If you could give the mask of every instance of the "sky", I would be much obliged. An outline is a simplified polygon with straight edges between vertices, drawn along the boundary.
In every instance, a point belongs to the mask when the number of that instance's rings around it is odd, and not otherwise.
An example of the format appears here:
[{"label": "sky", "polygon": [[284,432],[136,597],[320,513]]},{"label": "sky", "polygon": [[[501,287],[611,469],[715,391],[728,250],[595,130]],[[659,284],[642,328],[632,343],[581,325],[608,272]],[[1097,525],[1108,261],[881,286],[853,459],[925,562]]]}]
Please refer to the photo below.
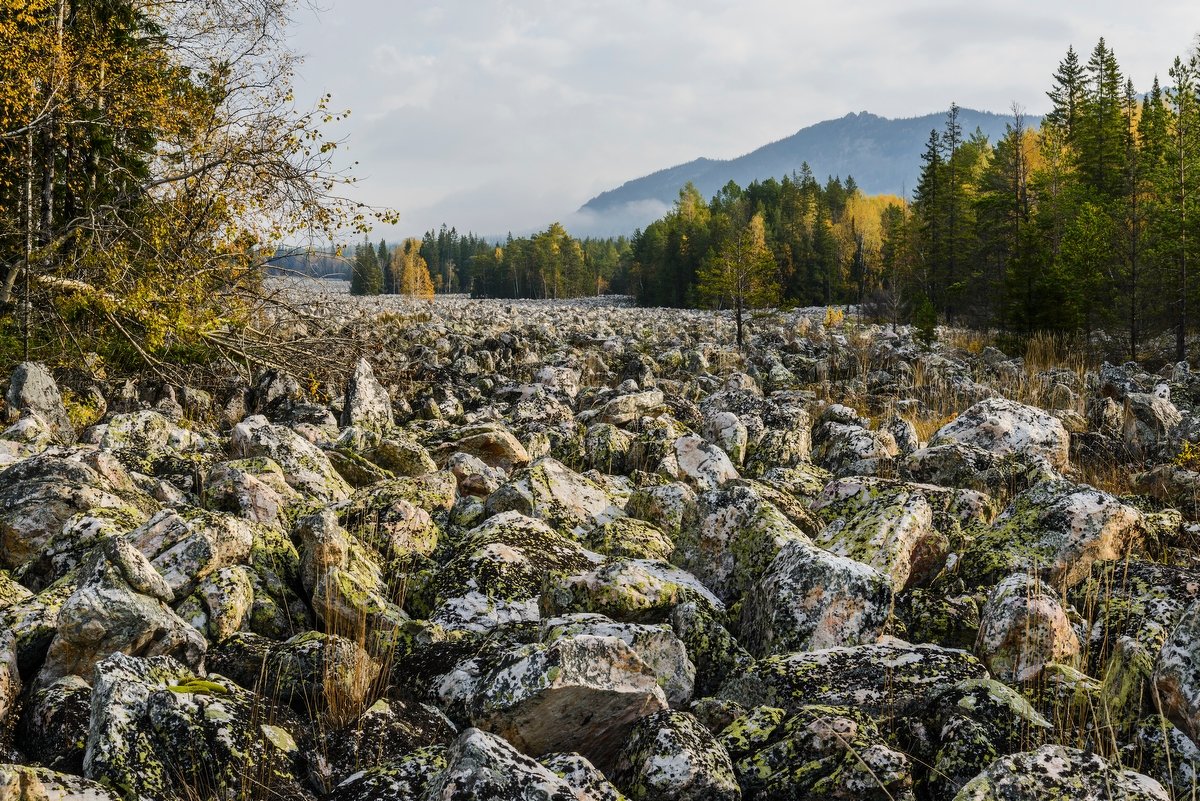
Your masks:
[{"label": "sky", "polygon": [[399,210],[400,226],[376,231],[391,241],[446,224],[488,236],[528,233],[558,220],[581,234],[587,223],[574,212],[592,196],[639,176],[701,157],[733,158],[817,122],[862,110],[889,117],[909,117],[946,109],[951,104],[1005,113],[1016,101],[1031,115],[1045,112],[1051,76],[1070,44],[1085,58],[1102,35],[1139,92],[1166,73],[1175,56],[1191,52],[1200,26],[1195,0],[1007,0],[1003,3],[957,0],[846,0],[820,3],[777,0],[317,0],[321,8],[296,10],[290,44],[305,57],[296,80],[296,96],[303,105],[331,92],[334,107],[353,111],[332,133],[345,141],[336,155],[359,179],[349,193],[354,199]]}]

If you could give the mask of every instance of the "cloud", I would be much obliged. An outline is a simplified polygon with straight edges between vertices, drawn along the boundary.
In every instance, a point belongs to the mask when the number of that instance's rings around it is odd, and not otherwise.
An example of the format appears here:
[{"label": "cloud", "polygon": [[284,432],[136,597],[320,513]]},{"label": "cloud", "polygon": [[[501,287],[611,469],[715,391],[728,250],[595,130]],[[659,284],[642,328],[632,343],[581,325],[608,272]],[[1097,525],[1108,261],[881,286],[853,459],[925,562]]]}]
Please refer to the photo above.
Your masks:
[{"label": "cloud", "polygon": [[944,108],[953,100],[964,106],[1004,111],[1016,100],[1033,113],[1042,111],[1051,74],[1069,43],[1085,53],[1104,34],[1140,89],[1190,45],[1197,26],[1190,2],[1159,0],[1152,15],[1121,0],[1095,0],[1084,8],[1027,0],[965,6],[957,0],[919,0],[901,5],[885,0],[820,5],[767,0],[449,0],[434,4],[404,0],[327,0],[324,15],[300,14],[295,30],[295,44],[309,55],[296,86],[302,97],[333,91],[335,104],[356,110],[342,131],[350,138],[343,156],[359,160],[365,179],[354,189],[358,198],[399,208],[405,233],[414,234],[443,223],[490,233],[538,229],[557,218],[581,228],[608,223],[570,216],[588,197],[632,178],[700,156],[731,158],[813,123],[863,109],[888,116],[910,116]]}]

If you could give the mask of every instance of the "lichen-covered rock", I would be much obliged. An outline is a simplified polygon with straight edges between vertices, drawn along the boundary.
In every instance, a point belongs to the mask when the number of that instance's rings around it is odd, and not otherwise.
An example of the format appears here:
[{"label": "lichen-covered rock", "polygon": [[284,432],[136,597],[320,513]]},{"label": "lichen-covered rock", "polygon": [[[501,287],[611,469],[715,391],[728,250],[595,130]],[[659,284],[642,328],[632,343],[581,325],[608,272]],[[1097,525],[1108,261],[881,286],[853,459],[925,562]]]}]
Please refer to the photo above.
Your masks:
[{"label": "lichen-covered rock", "polygon": [[1154,715],[1138,723],[1131,741],[1126,744],[1121,753],[1122,763],[1158,781],[1171,792],[1176,800],[1191,798],[1200,786],[1200,747],[1188,736],[1160,716]]},{"label": "lichen-covered rock", "polygon": [[641,487],[631,494],[626,504],[627,515],[650,522],[658,526],[672,539],[678,536],[688,511],[695,505],[697,498],[696,493],[683,482],[674,482],[662,485]]},{"label": "lichen-covered rock", "polygon": [[793,539],[807,540],[806,535],[776,507],[750,486],[734,486],[704,493],[686,514],[671,561],[694,575],[727,604],[736,601],[757,581],[784,545]]},{"label": "lichen-covered rock", "polygon": [[1048,662],[1068,663],[1080,653],[1080,644],[1065,611],[1052,591],[1035,576],[1019,573],[1004,579],[990,593],[982,611],[976,652],[994,675],[1009,683],[1033,680]]},{"label": "lichen-covered rock", "polygon": [[577,798],[589,801],[627,801],[626,797],[586,758],[576,753],[558,753],[541,756],[538,761],[562,779],[572,788]]},{"label": "lichen-covered rock", "polygon": [[130,570],[131,559],[123,558],[138,555],[131,548],[124,552],[114,543],[97,556],[87,577],[65,602],[57,615],[56,629],[39,680],[44,684],[69,674],[87,676],[97,662],[114,653],[142,656],[172,655],[193,669],[199,669],[206,649],[205,638],[192,626],[183,620],[159,598],[143,593],[149,588],[139,583],[139,576],[153,574],[142,561],[141,569]]},{"label": "lichen-covered rock", "polygon": [[667,707],[667,701],[654,673],[631,647],[619,638],[579,635],[511,651],[480,682],[470,711],[473,725],[501,735],[525,753],[536,755],[563,750],[578,751],[603,770],[611,767],[633,724],[643,716]]},{"label": "lichen-covered rock", "polygon": [[267,525],[285,523],[303,497],[288,484],[282,468],[271,459],[261,458],[223,462],[211,466],[204,483],[204,499],[206,508],[239,516],[251,521]]},{"label": "lichen-covered rock", "polygon": [[954,801],[1055,801],[1068,798],[1074,801],[1168,801],[1169,796],[1159,783],[1147,776],[1112,766],[1097,754],[1057,745],[1046,745],[1036,750],[1002,757],[971,781],[955,796]]},{"label": "lichen-covered rock", "polygon": [[1002,398],[990,398],[972,406],[934,434],[929,443],[931,447],[950,442],[957,442],[977,446],[1000,456],[1011,455],[1026,459],[1045,459],[1055,470],[1064,471],[1069,463],[1069,436],[1060,420],[1043,410]]},{"label": "lichen-covered rock", "polygon": [[895,801],[912,799],[912,764],[906,755],[889,746],[876,722],[868,715],[852,707],[802,706],[791,715],[775,707],[755,707],[736,717],[719,734],[719,740],[728,750],[747,801],[764,801],[777,798]]},{"label": "lichen-covered rock", "polygon": [[530,462],[530,453],[511,431],[499,424],[484,424],[462,429],[454,429],[444,432],[441,436],[443,443],[433,448],[433,455],[438,464],[442,463],[442,459],[456,452],[461,452],[477,457],[487,465],[507,471],[526,465]]},{"label": "lichen-covered rock", "polygon": [[974,534],[958,560],[957,572],[971,585],[988,585],[1016,572],[1039,572],[1052,587],[1070,587],[1085,579],[1096,561],[1123,560],[1141,541],[1143,534],[1142,514],[1101,490],[1064,481],[1046,481],[1038,484],[1016,497],[990,528]]},{"label": "lichen-covered rock", "polygon": [[593,612],[624,622],[661,622],[667,619],[673,608],[682,603],[695,602],[707,609],[724,611],[724,604],[690,574],[666,563],[647,560],[612,559],[588,571],[546,581],[540,601],[543,614],[550,616],[579,612]]},{"label": "lichen-covered rock", "polygon": [[797,539],[787,542],[743,599],[738,633],[741,644],[757,656],[873,642],[882,632],[891,610],[892,590],[890,578],[867,565],[820,549],[805,540]]},{"label": "lichen-covered rock", "polygon": [[49,768],[4,764],[0,766],[0,799],[7,801],[120,801],[120,796],[98,783],[73,775],[57,772]]},{"label": "lichen-covered rock", "polygon": [[872,475],[890,469],[894,459],[899,455],[899,449],[891,432],[868,429],[859,418],[855,417],[854,422],[844,422],[839,413],[829,411],[845,408],[834,406],[824,412],[812,432],[812,460],[837,476],[860,475]]},{"label": "lichen-covered rock", "polygon": [[545,521],[558,530],[578,537],[595,526],[624,515],[624,511],[595,483],[572,471],[556,459],[545,457],[516,473],[511,480],[489,496],[485,505],[490,515],[512,510]]},{"label": "lichen-covered rock", "polygon": [[1038,481],[1057,478],[1057,473],[1044,460],[1034,460],[1033,464],[1023,463],[1021,454],[1000,455],[976,445],[955,441],[946,441],[940,444],[918,449],[906,455],[899,465],[899,473],[908,480],[925,484],[975,490],[1003,499],[1027,488]]},{"label": "lichen-covered rock", "polygon": [[151,565],[161,574],[176,597],[181,598],[190,594],[201,580],[216,570],[248,561],[254,541],[254,527],[248,520],[219,513],[192,511],[181,513],[174,510],[164,510],[128,535],[130,543],[149,559]]},{"label": "lichen-covered rock", "polygon": [[85,747],[90,721],[91,686],[80,676],[69,675],[37,688],[31,695],[22,715],[18,736],[29,759],[53,770],[82,775]]},{"label": "lichen-covered rock", "polygon": [[652,417],[666,411],[664,393],[656,389],[643,392],[621,395],[606,402],[602,407],[588,414],[581,415],[581,419],[586,419],[601,423],[608,423],[622,428],[644,417]]},{"label": "lichen-covered rock", "polygon": [[738,478],[738,474],[728,455],[719,446],[706,442],[693,434],[676,439],[673,449],[674,463],[681,477],[701,491],[716,489],[727,481]]},{"label": "lichen-covered rock", "polygon": [[813,511],[831,522],[816,536],[816,542],[834,553],[871,565],[888,575],[897,591],[930,581],[944,565],[952,535],[958,538],[959,528],[975,521],[988,522],[992,515],[989,503],[969,491],[958,491],[867,477],[840,478],[830,483],[812,504]]},{"label": "lichen-covered rock", "polygon": [[5,630],[0,632],[0,731],[6,730],[17,699],[21,692],[22,688],[16,649],[16,639],[12,632]]},{"label": "lichen-covered rock", "polygon": [[589,568],[600,558],[550,528],[546,523],[514,511],[500,513],[468,532],[455,550],[456,555],[439,571],[434,586],[436,603],[477,593],[489,599],[512,601],[528,601],[541,595],[544,582],[559,574],[569,574]]},{"label": "lichen-covered rock", "polygon": [[706,417],[700,431],[705,439],[720,448],[729,458],[735,467],[742,464],[745,460],[749,437],[747,428],[733,412],[721,411]]},{"label": "lichen-covered rock", "polygon": [[370,363],[363,357],[358,362],[346,388],[341,422],[343,426],[357,426],[370,430],[387,430],[393,425],[393,414],[391,400],[386,390],[376,378]]},{"label": "lichen-covered rock", "polygon": [[339,785],[356,772],[370,769],[420,750],[451,744],[457,732],[453,724],[437,709],[426,704],[398,699],[379,699],[352,723],[330,736],[324,746],[326,753],[321,761],[327,766],[328,784]]},{"label": "lichen-covered rock", "polygon": [[1147,455],[1157,454],[1169,442],[1182,420],[1181,412],[1170,399],[1169,386],[1160,384],[1161,390],[1154,393],[1128,393],[1124,399],[1122,432],[1125,445],[1137,453]]},{"label": "lichen-covered rock", "polygon": [[365,449],[362,454],[364,458],[397,476],[406,477],[417,477],[436,471],[437,465],[426,448],[410,437],[397,430],[392,430],[376,444]]},{"label": "lichen-covered rock", "polygon": [[738,801],[742,797],[729,756],[718,740],[692,715],[678,711],[662,711],[642,718],[635,724],[623,746],[612,774],[613,782],[635,801]]},{"label": "lichen-covered rock", "polygon": [[889,638],[874,644],[834,648],[762,658],[742,673],[731,677],[720,690],[719,697],[738,702],[747,707],[774,706],[792,710],[806,704],[853,706],[875,714],[900,714],[926,703],[944,689],[964,679],[986,678],[986,669],[978,660],[965,652],[929,644],[912,644]]},{"label": "lichen-covered rock", "polygon": [[326,631],[356,634],[372,629],[387,630],[403,623],[408,617],[393,600],[397,590],[389,585],[377,560],[367,548],[338,524],[337,516],[331,509],[301,519],[297,527],[297,535],[301,543],[302,560],[300,573],[304,588],[310,595],[313,612]]},{"label": "lichen-covered rock", "polygon": [[674,548],[674,544],[663,531],[653,524],[633,517],[620,517],[602,524],[589,531],[584,537],[584,544],[593,550],[609,556],[656,560],[667,560]]},{"label": "lichen-covered rock", "polygon": [[1154,675],[1154,683],[1162,713],[1196,741],[1200,741],[1200,656],[1197,652],[1200,648],[1200,601],[1191,604],[1184,612],[1162,648]]},{"label": "lichen-covered rock", "polygon": [[52,541],[61,534],[64,526],[73,516],[97,509],[130,510],[131,515],[137,516],[154,507],[152,500],[137,490],[123,468],[100,455],[80,449],[69,450],[51,449],[40,455],[21,461],[0,473],[0,567],[14,569],[44,557]]},{"label": "lichen-covered rock", "polygon": [[670,625],[619,623],[601,615],[581,613],[542,621],[542,642],[551,643],[557,639],[585,634],[601,637],[615,637],[626,643],[658,677],[658,682],[671,706],[675,708],[685,707],[692,697],[696,671],[683,644]]},{"label": "lichen-covered rock", "polygon": [[31,362],[23,362],[18,364],[11,376],[6,396],[9,407],[16,411],[35,415],[47,426],[57,443],[68,445],[76,442],[76,435],[54,378],[43,364]]},{"label": "lichen-covered rock", "polygon": [[[1054,734],[1054,726],[1036,711],[1025,697],[995,679],[972,679],[958,683],[939,696],[932,705],[931,713],[918,717],[914,722],[917,729],[915,755],[931,766],[927,781],[933,798],[950,801],[963,786],[1000,757],[1039,745]],[[919,743],[925,733],[932,737],[927,754]]]},{"label": "lichen-covered rock", "polygon": [[351,488],[333,467],[325,453],[291,429],[284,426],[270,423],[264,416],[252,416],[235,426],[231,435],[230,450],[235,457],[244,459],[262,457],[271,459],[280,465],[289,485],[298,491],[320,502],[341,501],[351,496]]}]

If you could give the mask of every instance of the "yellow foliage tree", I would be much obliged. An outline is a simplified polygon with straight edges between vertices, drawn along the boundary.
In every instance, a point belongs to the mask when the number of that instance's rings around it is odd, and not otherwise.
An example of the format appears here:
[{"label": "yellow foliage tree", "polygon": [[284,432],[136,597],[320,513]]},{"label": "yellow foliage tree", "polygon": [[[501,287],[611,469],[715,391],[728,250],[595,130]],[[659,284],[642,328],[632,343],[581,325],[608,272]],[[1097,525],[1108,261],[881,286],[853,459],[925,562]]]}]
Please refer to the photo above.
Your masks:
[{"label": "yellow foliage tree", "polygon": [[434,294],[434,285],[425,260],[420,254],[421,241],[413,237],[404,241],[401,247],[395,249],[392,255],[392,273],[398,283],[395,289],[400,294],[413,298],[431,299]]}]

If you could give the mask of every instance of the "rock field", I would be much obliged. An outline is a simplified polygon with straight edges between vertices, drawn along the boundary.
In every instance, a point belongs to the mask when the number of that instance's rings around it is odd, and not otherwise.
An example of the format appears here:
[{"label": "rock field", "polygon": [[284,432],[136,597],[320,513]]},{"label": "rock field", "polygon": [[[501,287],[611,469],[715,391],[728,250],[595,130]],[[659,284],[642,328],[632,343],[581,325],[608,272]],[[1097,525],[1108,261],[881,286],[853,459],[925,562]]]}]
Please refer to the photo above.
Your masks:
[{"label": "rock field", "polygon": [[849,322],[826,328],[823,309],[773,313],[750,321],[746,351],[734,348],[731,318],[710,312],[636,309],[610,299],[564,302],[362,300],[286,285],[294,310],[272,312],[274,323],[300,337],[331,331],[357,346],[340,385],[272,368],[236,385],[198,389],[155,380],[87,384],[29,362],[15,370],[6,393],[10,424],[0,441],[0,801],[327,799],[331,801],[867,799],[881,801],[1145,800],[1200,798],[1200,391],[1200,377],[1182,364],[1151,373],[1129,366],[1031,365],[952,331],[926,352],[908,330]]}]

